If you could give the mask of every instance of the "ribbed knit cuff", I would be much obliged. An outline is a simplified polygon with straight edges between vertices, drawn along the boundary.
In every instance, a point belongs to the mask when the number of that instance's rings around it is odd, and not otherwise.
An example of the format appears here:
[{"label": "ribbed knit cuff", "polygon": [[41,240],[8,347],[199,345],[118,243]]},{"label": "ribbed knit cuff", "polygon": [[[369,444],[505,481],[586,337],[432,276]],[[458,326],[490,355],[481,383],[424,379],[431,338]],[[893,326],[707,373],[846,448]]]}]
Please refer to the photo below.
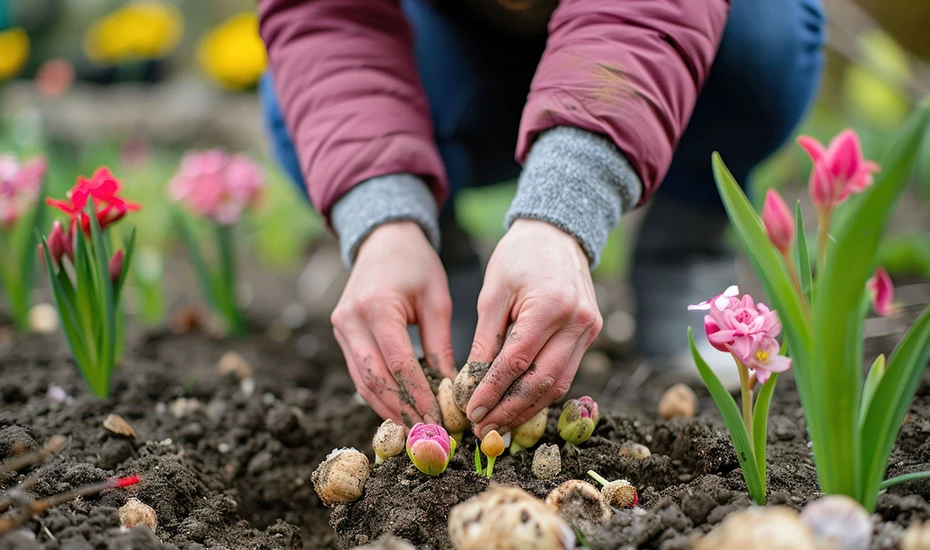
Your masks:
[{"label": "ribbed knit cuff", "polygon": [[549,222],[575,237],[587,255],[592,268],[596,267],[609,235],[619,222],[622,215],[631,210],[638,204],[642,194],[642,183],[632,166],[609,138],[581,129],[569,127],[556,127],[541,134],[531,148],[519,180],[517,192],[505,218],[505,225],[508,229],[517,218],[527,218]]},{"label": "ribbed knit cuff", "polygon": [[438,250],[440,242],[440,235],[437,218],[437,206],[434,198],[426,183],[414,175],[406,174],[394,174],[372,178],[360,183],[354,187],[333,206],[331,214],[332,225],[339,237],[342,258],[347,267],[351,267],[361,244],[374,229],[387,222],[403,220],[409,220],[418,223],[433,246]]}]

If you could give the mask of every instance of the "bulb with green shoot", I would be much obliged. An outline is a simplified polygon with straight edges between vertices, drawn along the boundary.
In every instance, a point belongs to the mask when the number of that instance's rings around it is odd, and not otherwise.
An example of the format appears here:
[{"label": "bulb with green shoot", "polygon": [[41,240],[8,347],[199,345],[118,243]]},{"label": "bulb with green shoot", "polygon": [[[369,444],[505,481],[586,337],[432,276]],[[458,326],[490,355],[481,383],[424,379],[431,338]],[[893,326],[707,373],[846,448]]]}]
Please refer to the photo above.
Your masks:
[{"label": "bulb with green shoot", "polygon": [[512,442],[510,446],[510,451],[511,455],[515,454],[524,449],[531,447],[536,444],[545,432],[548,418],[548,408],[543,408],[529,420],[512,431]]},{"label": "bulb with green shoot", "polygon": [[579,445],[589,439],[593,432],[599,419],[598,407],[595,401],[588,395],[580,398],[567,401],[564,406],[558,422],[559,436],[570,445]]},{"label": "bulb with green shoot", "polygon": [[480,451],[484,453],[487,457],[487,467],[483,471],[484,475],[490,479],[492,475],[495,462],[497,457],[503,454],[506,447],[504,439],[496,430],[491,430],[480,443]]},{"label": "bulb with green shoot", "polygon": [[406,439],[406,428],[390,419],[386,419],[378,429],[373,439],[372,446],[376,455],[375,466],[379,465],[389,458],[404,452]]},{"label": "bulb with green shoot", "polygon": [[605,501],[612,506],[619,508],[633,508],[638,504],[639,500],[637,492],[634,486],[626,480],[621,480],[609,481],[592,470],[588,470],[588,475],[595,479],[602,486],[601,493]]}]

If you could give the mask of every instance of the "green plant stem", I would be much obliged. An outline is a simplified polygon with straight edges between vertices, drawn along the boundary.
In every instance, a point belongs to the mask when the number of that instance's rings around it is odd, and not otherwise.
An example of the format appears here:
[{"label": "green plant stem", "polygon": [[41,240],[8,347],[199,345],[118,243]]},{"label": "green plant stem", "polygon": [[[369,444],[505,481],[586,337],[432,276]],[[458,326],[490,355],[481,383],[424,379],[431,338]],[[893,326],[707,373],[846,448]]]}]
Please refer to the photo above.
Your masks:
[{"label": "green plant stem", "polygon": [[474,459],[475,463],[476,471],[479,475],[484,475],[484,470],[482,466],[480,448],[476,443]]},{"label": "green plant stem", "polygon": [[825,265],[826,249],[829,236],[829,232],[832,215],[832,210],[828,210],[827,212],[822,214],[818,213],[818,223],[819,227],[818,244],[818,269],[823,270]]},{"label": "green plant stem", "polygon": [[930,471],[920,471],[887,479],[880,484],[880,489],[885,489],[894,485],[911,481],[930,478]]},{"label": "green plant stem", "polygon": [[232,233],[232,228],[225,226],[217,225],[217,239],[220,258],[220,270],[219,275],[221,290],[223,297],[223,307],[230,334],[234,336],[241,336],[245,331],[237,302],[236,289],[236,277]]},{"label": "green plant stem", "polygon": [[486,473],[486,477],[490,479],[492,477],[493,469],[496,458],[496,457],[492,456],[488,456],[487,459],[488,465],[485,471]]},{"label": "green plant stem", "polygon": [[592,470],[590,470],[586,473],[593,478],[599,483],[603,486],[607,486],[609,483],[609,481],[598,474]]},{"label": "green plant stem", "polygon": [[[752,433],[753,428],[752,417],[752,391],[749,387],[749,376],[748,369],[734,356],[736,361],[740,379],[742,403],[743,421],[748,433]],[[750,437],[750,447],[754,450],[754,443]]]}]

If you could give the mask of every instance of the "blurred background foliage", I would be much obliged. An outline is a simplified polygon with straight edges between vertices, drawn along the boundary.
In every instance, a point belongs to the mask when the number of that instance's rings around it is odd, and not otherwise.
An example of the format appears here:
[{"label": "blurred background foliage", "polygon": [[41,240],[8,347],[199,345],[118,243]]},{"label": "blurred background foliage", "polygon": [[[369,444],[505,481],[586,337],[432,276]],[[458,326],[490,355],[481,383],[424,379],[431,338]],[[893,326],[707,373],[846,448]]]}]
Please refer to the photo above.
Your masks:
[{"label": "blurred background foliage", "polygon": [[[151,319],[156,320],[164,256],[175,242],[165,188],[184,149],[220,146],[244,150],[265,162],[271,182],[263,205],[243,229],[257,257],[267,268],[290,269],[305,261],[307,250],[327,234],[323,223],[267,153],[255,87],[268,62],[258,32],[254,0],[0,0],[0,149],[26,156],[44,152],[50,159],[49,195],[62,195],[78,174],[90,174],[97,165],[108,164],[125,182],[127,196],[147,206],[138,216],[140,254],[133,278],[152,304]],[[869,158],[880,159],[893,134],[914,103],[930,93],[930,1],[917,0],[825,0],[829,18],[828,62],[820,96],[800,130],[825,141],[845,126],[857,129]],[[891,270],[930,277],[930,239],[926,225],[930,203],[930,145],[920,161],[906,218],[884,248],[884,261]],[[512,181],[466,191],[457,205],[457,215],[468,232],[488,249],[503,232],[502,219],[515,189]],[[802,151],[790,142],[755,172],[752,195],[758,204],[767,188],[776,187],[800,197],[810,166]],[[625,223],[613,234],[596,275],[616,278],[627,271],[629,223]]]}]

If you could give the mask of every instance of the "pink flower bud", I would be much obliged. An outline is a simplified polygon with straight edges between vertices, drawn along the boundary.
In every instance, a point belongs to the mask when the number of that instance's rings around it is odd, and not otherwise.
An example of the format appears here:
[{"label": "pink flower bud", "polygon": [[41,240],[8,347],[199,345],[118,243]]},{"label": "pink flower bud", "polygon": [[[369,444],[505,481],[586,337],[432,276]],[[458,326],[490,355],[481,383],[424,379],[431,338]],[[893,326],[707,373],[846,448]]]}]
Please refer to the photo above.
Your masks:
[{"label": "pink flower bud", "polygon": [[791,212],[779,193],[773,189],[769,189],[766,194],[762,212],[762,220],[769,239],[778,250],[784,255],[789,255],[795,234],[795,220]]},{"label": "pink flower bud", "polygon": [[111,280],[115,285],[119,280],[123,271],[124,255],[122,250],[118,250],[109,262],[108,267],[109,275]]},{"label": "pink flower bud", "polygon": [[867,282],[867,289],[870,295],[873,307],[876,313],[881,316],[889,316],[896,313],[900,310],[893,302],[894,287],[890,277],[886,270],[882,267],[878,267],[873,275]]},{"label": "pink flower bud", "polygon": [[455,451],[456,442],[443,427],[431,424],[417,423],[411,429],[408,435],[406,445],[407,453],[414,465],[423,473],[433,476],[443,473],[446,469]]},{"label": "pink flower bud", "polygon": [[879,165],[864,158],[858,136],[853,130],[847,129],[836,136],[827,147],[811,136],[799,136],[798,143],[808,153],[813,163],[809,184],[809,191],[813,204],[822,212],[827,212],[847,199],[851,194],[861,192],[872,184],[873,173],[879,171]]}]

